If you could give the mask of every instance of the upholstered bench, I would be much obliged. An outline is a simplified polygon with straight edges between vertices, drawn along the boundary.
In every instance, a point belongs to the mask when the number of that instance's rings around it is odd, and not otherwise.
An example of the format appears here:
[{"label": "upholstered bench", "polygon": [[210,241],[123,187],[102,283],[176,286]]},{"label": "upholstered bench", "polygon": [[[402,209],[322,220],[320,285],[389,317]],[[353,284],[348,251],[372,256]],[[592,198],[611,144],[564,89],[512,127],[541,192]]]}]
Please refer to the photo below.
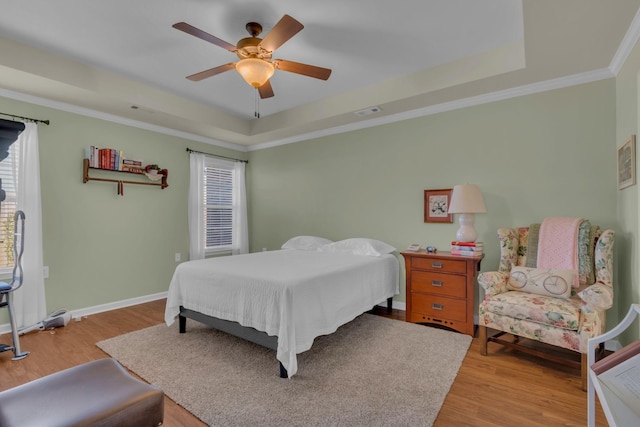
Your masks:
[{"label": "upholstered bench", "polygon": [[139,380],[130,375],[115,359],[105,358],[80,365],[33,381],[0,393],[0,427],[30,427],[41,426],[56,427],[87,426],[111,426],[128,427],[157,426],[162,424],[164,413],[164,394],[162,390]]}]

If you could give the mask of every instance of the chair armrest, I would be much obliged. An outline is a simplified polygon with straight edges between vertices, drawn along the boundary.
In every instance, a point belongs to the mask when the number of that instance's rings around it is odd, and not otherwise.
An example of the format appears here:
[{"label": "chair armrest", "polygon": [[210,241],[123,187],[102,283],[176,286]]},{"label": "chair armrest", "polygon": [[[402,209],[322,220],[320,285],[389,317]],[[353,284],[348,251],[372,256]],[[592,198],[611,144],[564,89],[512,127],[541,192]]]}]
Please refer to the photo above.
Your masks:
[{"label": "chair armrest", "polygon": [[507,282],[509,278],[509,274],[502,272],[483,272],[478,275],[478,281],[480,285],[481,285],[485,292],[485,296],[491,296],[499,294],[507,291]]},{"label": "chair armrest", "polygon": [[590,312],[605,311],[612,307],[613,303],[613,287],[603,283],[595,283],[578,293],[578,296],[583,300],[583,310]]}]

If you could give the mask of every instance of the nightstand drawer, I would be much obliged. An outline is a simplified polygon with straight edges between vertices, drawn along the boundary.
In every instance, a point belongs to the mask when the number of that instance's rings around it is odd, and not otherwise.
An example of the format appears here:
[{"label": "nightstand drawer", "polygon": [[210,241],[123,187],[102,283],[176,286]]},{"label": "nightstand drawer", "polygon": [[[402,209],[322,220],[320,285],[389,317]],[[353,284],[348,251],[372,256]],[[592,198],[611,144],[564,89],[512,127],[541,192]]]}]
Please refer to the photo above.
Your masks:
[{"label": "nightstand drawer", "polygon": [[418,269],[451,273],[466,273],[466,262],[462,260],[460,261],[456,260],[427,258],[413,257],[411,260],[411,269]]},{"label": "nightstand drawer", "polygon": [[420,313],[435,318],[441,318],[455,320],[461,322],[466,322],[466,300],[462,299],[457,299],[413,293],[409,296],[412,298],[412,315],[415,313]]},{"label": "nightstand drawer", "polygon": [[462,298],[466,297],[466,276],[414,270],[411,271],[412,291],[425,292],[432,294],[447,296],[453,296]]}]

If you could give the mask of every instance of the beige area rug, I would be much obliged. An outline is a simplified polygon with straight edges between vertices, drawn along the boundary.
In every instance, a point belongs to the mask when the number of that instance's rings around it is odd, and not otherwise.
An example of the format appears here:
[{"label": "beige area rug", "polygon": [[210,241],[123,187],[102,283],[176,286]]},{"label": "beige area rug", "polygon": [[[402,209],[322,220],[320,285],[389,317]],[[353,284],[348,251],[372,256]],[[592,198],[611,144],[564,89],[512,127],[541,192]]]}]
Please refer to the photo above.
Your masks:
[{"label": "beige area rug", "polygon": [[470,336],[367,314],[339,328],[334,334],[317,338],[310,350],[298,355],[299,372],[290,379],[280,379],[275,352],[188,320],[186,334],[179,334],[177,322],[170,328],[163,324],[113,338],[96,344],[102,349],[145,380],[162,388],[166,395],[209,425],[221,426],[429,426],[433,424],[469,347],[471,340]]}]

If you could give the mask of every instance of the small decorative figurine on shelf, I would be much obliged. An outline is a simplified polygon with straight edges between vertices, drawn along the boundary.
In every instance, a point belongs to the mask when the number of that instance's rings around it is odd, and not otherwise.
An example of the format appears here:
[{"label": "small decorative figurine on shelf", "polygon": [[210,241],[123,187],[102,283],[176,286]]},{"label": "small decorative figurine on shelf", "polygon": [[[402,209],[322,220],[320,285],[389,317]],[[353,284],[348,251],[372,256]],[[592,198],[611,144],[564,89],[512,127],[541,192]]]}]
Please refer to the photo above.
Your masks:
[{"label": "small decorative figurine on shelf", "polygon": [[145,167],[145,175],[150,179],[153,181],[157,181],[161,179],[162,179],[162,175],[158,173],[160,169],[160,167],[156,164],[150,164],[146,166]]}]

